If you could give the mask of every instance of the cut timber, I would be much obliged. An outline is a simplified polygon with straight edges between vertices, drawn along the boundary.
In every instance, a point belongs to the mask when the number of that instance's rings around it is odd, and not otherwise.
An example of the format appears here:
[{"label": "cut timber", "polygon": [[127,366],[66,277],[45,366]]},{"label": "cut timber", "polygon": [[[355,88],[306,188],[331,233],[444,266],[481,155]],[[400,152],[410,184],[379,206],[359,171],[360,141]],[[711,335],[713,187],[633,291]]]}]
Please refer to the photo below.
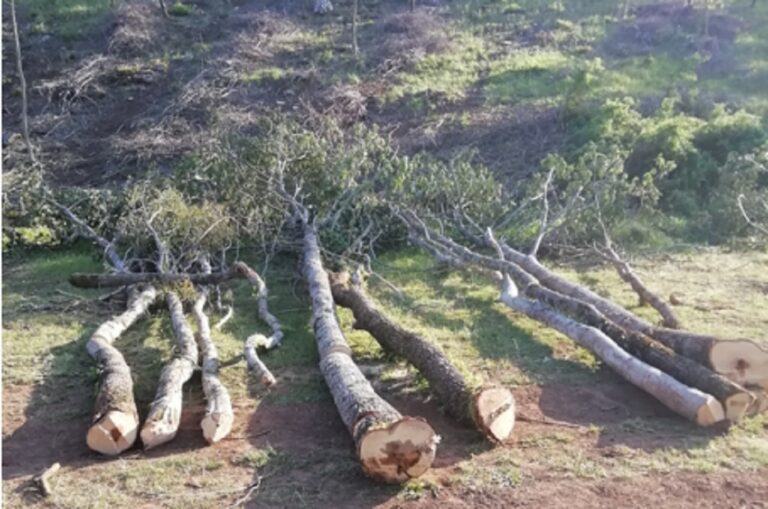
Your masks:
[{"label": "cut timber", "polygon": [[749,340],[728,340],[706,335],[655,326],[605,298],[586,288],[571,282],[547,269],[535,257],[530,257],[505,245],[501,246],[506,259],[516,264],[536,278],[545,286],[556,291],[594,305],[597,309],[622,328],[643,333],[663,343],[680,354],[690,358],[728,377],[737,383],[744,385],[768,386],[768,350]]},{"label": "cut timber", "polygon": [[69,279],[71,285],[82,288],[101,288],[125,286],[143,283],[168,283],[188,281],[197,285],[209,285],[218,284],[239,277],[239,273],[233,270],[225,272],[209,273],[163,273],[159,272],[100,274],[94,273],[73,273]]},{"label": "cut timber", "polygon": [[101,325],[87,343],[86,348],[91,357],[98,362],[101,373],[101,377],[92,424],[88,431],[86,439],[89,448],[100,453],[110,455],[118,454],[134,444],[138,431],[139,421],[133,394],[133,384],[129,368],[123,356],[112,344],[115,340],[144,314],[157,297],[157,291],[152,287],[148,287],[140,292],[133,292],[125,312]]},{"label": "cut timber", "polygon": [[622,349],[610,338],[598,329],[584,325],[564,316],[541,303],[518,297],[513,283],[505,276],[502,288],[501,300],[511,308],[562,333],[593,353],[626,380],[650,394],[674,412],[702,426],[709,426],[725,419],[724,407],[715,397],[685,385],[663,372],[637,359]]},{"label": "cut timber", "polygon": [[167,292],[166,298],[170,315],[172,328],[176,339],[176,352],[174,357],[164,368],[161,374],[155,398],[151,405],[146,421],[141,431],[141,438],[145,449],[150,449],[169,441],[175,437],[180,423],[182,404],[182,387],[191,377],[197,365],[198,355],[197,346],[191,329],[184,316],[182,303],[177,295],[172,292]]},{"label": "cut timber", "polygon": [[337,304],[352,310],[355,320],[355,328],[366,330],[386,349],[406,359],[418,369],[428,382],[448,411],[457,419],[473,421],[480,431],[493,441],[504,442],[511,434],[515,421],[515,404],[514,397],[508,389],[499,387],[473,388],[439,348],[416,334],[403,328],[381,312],[358,285],[345,285],[348,274],[334,276],[332,287],[333,296]]},{"label": "cut timber", "polygon": [[242,262],[237,262],[232,266],[234,270],[247,279],[257,292],[257,301],[259,318],[271,327],[272,333],[270,337],[257,333],[250,336],[246,339],[244,354],[249,370],[253,371],[259,378],[262,384],[268,387],[276,384],[276,379],[256,353],[258,348],[268,350],[279,346],[283,337],[283,333],[279,321],[268,309],[268,291],[266,285],[258,273]]},{"label": "cut timber", "polygon": [[[741,420],[752,403],[753,396],[742,387],[723,376],[686,357],[679,354],[662,344],[638,332],[625,330],[609,320],[592,305],[541,286],[536,279],[517,265],[504,259],[501,248],[489,229],[486,234],[489,244],[497,251],[498,259],[479,254],[435,232],[429,232],[424,225],[423,229],[425,247],[444,251],[444,255],[452,255],[458,259],[458,263],[472,263],[489,270],[509,273],[524,296],[538,301],[587,325],[598,329],[612,339],[622,348],[642,361],[661,370],[684,383],[716,397],[724,407],[728,419],[735,422]],[[437,239],[430,241],[430,236]]]},{"label": "cut timber", "polygon": [[[584,310],[593,310],[595,315],[586,314],[589,319],[600,317],[595,309],[575,299],[569,299],[540,286],[534,278],[515,264],[504,260],[500,248],[489,229],[487,243],[496,249],[499,259],[484,256],[430,230],[419,219],[405,213],[400,216],[413,231],[422,233],[414,236],[422,247],[454,265],[461,266],[474,265],[494,272],[502,282],[502,301],[511,307],[542,323],[559,331],[591,351],[623,377],[655,397],[675,412],[705,427],[725,418],[724,406],[715,397],[683,384],[671,376],[631,355],[599,328],[580,323],[564,315],[560,311],[570,314],[585,315]],[[518,296],[518,289],[506,273],[511,274],[522,288],[524,296],[546,301],[534,302]],[[750,402],[752,397],[738,386],[736,392]],[[742,407],[738,410],[743,414],[744,402],[739,401]],[[650,354],[658,353],[656,349],[649,349]],[[625,339],[626,334],[619,334],[620,339]]]},{"label": "cut timber", "polygon": [[320,359],[320,368],[331,393],[340,416],[353,438],[363,470],[371,477],[387,482],[400,483],[419,476],[428,470],[433,462],[439,438],[427,422],[417,418],[404,417],[382,398],[378,396],[352,359],[351,351],[341,330],[336,314],[328,276],[323,267],[315,227],[303,216],[303,272],[308,284],[312,302],[312,322]]},{"label": "cut timber", "polygon": [[208,317],[205,315],[204,308],[207,298],[207,291],[203,289],[200,293],[193,306],[193,313],[197,324],[198,330],[196,337],[202,360],[202,379],[203,389],[207,402],[205,414],[201,422],[204,438],[211,444],[218,442],[230,433],[234,418],[230,397],[226,388],[219,379],[219,361],[217,349],[212,339]]}]

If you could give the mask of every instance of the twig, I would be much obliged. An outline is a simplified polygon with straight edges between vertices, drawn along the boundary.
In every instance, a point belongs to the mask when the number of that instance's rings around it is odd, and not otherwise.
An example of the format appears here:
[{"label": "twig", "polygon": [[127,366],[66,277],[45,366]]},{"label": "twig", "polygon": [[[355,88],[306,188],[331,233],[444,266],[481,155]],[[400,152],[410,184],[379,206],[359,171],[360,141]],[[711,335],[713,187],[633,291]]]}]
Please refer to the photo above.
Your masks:
[{"label": "twig", "polygon": [[218,331],[232,318],[233,314],[233,306],[227,304],[226,308],[227,308],[226,314],[214,325],[214,329]]},{"label": "twig", "polygon": [[235,503],[230,506],[229,505],[230,509],[238,507],[245,504],[250,498],[255,491],[261,486],[262,476],[257,474],[257,478],[255,482],[248,486],[246,489],[247,490],[244,496],[236,501]]},{"label": "twig", "polygon": [[56,462],[41,473],[33,478],[32,483],[38,489],[42,496],[47,497],[51,495],[52,491],[49,482],[50,478],[56,474],[61,467],[60,463]]},{"label": "twig", "polygon": [[547,232],[549,210],[548,189],[554,173],[554,167],[549,172],[543,186],[542,196],[544,208],[542,214],[539,232],[531,249],[529,255],[535,257]]},{"label": "twig", "polygon": [[546,417],[540,419],[518,414],[515,418],[516,420],[531,423],[548,425],[553,426],[565,427],[575,429],[580,429],[584,428],[584,426],[568,423],[563,421],[550,419]]}]

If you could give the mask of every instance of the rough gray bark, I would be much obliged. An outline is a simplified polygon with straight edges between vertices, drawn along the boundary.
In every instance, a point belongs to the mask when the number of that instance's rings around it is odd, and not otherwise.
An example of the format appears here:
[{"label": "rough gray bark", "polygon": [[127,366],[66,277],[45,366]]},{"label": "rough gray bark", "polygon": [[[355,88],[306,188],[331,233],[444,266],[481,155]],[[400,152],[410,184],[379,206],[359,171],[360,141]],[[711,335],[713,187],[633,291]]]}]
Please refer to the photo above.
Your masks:
[{"label": "rough gray bark", "polygon": [[86,345],[87,352],[99,365],[101,376],[92,422],[87,435],[87,443],[90,448],[103,454],[112,455],[118,454],[134,444],[138,431],[139,421],[133,394],[133,384],[129,368],[122,354],[113,346],[113,342],[144,314],[157,297],[157,291],[152,287],[148,287],[139,292],[132,292],[132,296],[129,300],[126,311],[102,324],[95,332]]},{"label": "rough gray bark", "polygon": [[204,308],[207,298],[208,290],[202,290],[194,303],[193,312],[198,328],[196,339],[201,355],[203,389],[207,402],[205,415],[200,423],[205,439],[211,444],[218,442],[230,433],[234,418],[230,397],[226,388],[219,379],[219,359],[217,349],[212,339],[208,317],[204,313]]},{"label": "rough gray bark", "polygon": [[303,225],[303,272],[309,287],[312,303],[312,322],[320,359],[320,368],[335,402],[339,415],[354,439],[363,470],[371,477],[388,482],[404,482],[423,473],[430,467],[434,457],[438,438],[430,426],[421,419],[404,417],[388,403],[378,396],[352,359],[350,349],[342,332],[336,315],[328,276],[323,267],[316,232],[313,224],[304,218]]},{"label": "rough gray bark", "polygon": [[179,427],[182,408],[182,392],[183,386],[191,377],[198,363],[198,349],[191,329],[184,316],[182,303],[177,295],[172,292],[167,292],[166,299],[176,342],[176,351],[174,357],[164,368],[161,374],[155,398],[151,405],[147,418],[141,432],[141,436],[145,449],[150,449],[169,441],[175,437]]},{"label": "rough gray bark", "polygon": [[[472,387],[464,377],[439,348],[416,334],[401,327],[378,309],[359,285],[347,285],[348,273],[332,277],[332,291],[336,304],[351,309],[355,318],[355,328],[366,330],[386,349],[406,359],[420,371],[451,415],[460,420],[473,422],[482,433],[494,442],[503,442],[510,436],[514,425],[515,402],[511,392],[504,388],[496,387]],[[499,403],[490,409],[488,404],[491,399]]]}]

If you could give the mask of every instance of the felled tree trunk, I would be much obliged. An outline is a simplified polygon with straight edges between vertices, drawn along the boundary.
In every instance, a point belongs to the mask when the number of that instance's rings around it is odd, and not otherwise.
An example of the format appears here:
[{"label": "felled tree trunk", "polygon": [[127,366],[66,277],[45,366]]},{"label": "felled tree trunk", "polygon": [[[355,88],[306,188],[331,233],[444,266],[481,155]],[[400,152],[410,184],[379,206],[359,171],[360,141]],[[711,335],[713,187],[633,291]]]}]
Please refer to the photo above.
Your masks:
[{"label": "felled tree trunk", "polygon": [[249,370],[253,371],[260,379],[263,385],[268,387],[276,384],[276,379],[256,353],[258,348],[268,350],[279,346],[283,337],[283,333],[279,321],[269,310],[268,303],[268,288],[258,273],[242,262],[236,262],[233,267],[241,276],[246,278],[256,291],[259,317],[272,329],[272,335],[268,337],[258,333],[252,335],[247,338],[244,350],[244,354]]},{"label": "felled tree trunk", "polygon": [[239,273],[233,269],[226,272],[210,273],[163,273],[159,272],[131,273],[99,274],[93,273],[73,273],[69,279],[71,285],[82,288],[101,288],[127,286],[142,283],[171,283],[188,281],[197,285],[215,285],[239,277]]},{"label": "felled tree trunk", "polygon": [[508,389],[500,387],[472,387],[439,348],[416,334],[403,328],[379,311],[359,285],[345,286],[348,275],[334,277],[332,288],[333,296],[337,304],[352,310],[355,318],[355,328],[366,330],[386,349],[406,359],[421,372],[446,408],[455,418],[466,421],[472,421],[483,434],[493,441],[504,442],[511,434],[515,421],[515,399]]},{"label": "felled tree trunk", "polygon": [[201,352],[202,366],[202,384],[207,403],[205,415],[200,423],[205,439],[211,444],[218,442],[230,433],[234,418],[230,397],[226,388],[219,379],[219,361],[217,349],[211,337],[209,321],[204,311],[208,291],[204,290],[200,293],[193,306],[193,312],[198,328],[198,332],[196,336],[197,344]]},{"label": "felled tree trunk", "polygon": [[303,220],[303,270],[312,300],[312,322],[320,359],[320,368],[331,393],[340,416],[353,438],[363,470],[372,477],[387,482],[404,482],[411,478],[419,476],[429,469],[434,459],[438,437],[427,422],[418,418],[404,417],[388,403],[378,396],[352,359],[350,349],[342,332],[336,315],[328,276],[323,267],[315,229],[309,221]]},{"label": "felled tree trunk", "polygon": [[130,299],[126,311],[104,323],[99,327],[87,343],[86,348],[91,357],[98,363],[101,374],[98,395],[96,399],[94,414],[86,439],[88,445],[91,449],[103,454],[112,455],[118,454],[134,444],[138,431],[139,421],[133,394],[133,384],[129,368],[122,354],[113,346],[113,342],[145,313],[157,296],[156,290],[152,287],[147,287]]},{"label": "felled tree trunk", "polygon": [[643,333],[663,343],[680,354],[698,362],[742,385],[757,385],[768,388],[768,350],[749,340],[726,340],[716,337],[655,326],[590,290],[567,280],[544,267],[536,258],[527,256],[502,244],[503,255],[506,259],[518,265],[536,278],[545,286],[593,305],[611,320],[623,328]]},{"label": "felled tree trunk", "polygon": [[180,423],[183,396],[182,391],[183,386],[191,377],[197,365],[198,359],[198,349],[191,329],[184,316],[182,303],[177,295],[172,292],[167,292],[166,298],[170,315],[172,328],[176,339],[176,352],[174,357],[165,367],[162,371],[155,398],[151,405],[146,421],[141,431],[141,438],[145,449],[150,449],[174,439]]},{"label": "felled tree trunk", "polygon": [[593,353],[617,373],[628,381],[651,395],[674,412],[702,426],[709,426],[723,420],[725,416],[723,406],[715,397],[685,385],[663,372],[637,359],[618,346],[614,341],[598,329],[581,324],[555,311],[543,304],[519,297],[514,286],[507,276],[502,286],[501,300],[511,308],[562,333]]}]

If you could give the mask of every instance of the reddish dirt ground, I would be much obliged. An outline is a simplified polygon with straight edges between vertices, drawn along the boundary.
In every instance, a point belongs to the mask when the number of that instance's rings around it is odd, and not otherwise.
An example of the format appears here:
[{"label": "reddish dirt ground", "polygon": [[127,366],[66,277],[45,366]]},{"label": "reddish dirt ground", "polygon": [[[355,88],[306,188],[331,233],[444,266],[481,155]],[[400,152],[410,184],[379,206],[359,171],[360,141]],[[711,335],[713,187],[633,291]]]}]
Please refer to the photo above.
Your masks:
[{"label": "reddish dirt ground", "polygon": [[[537,447],[526,447],[524,441],[556,432],[571,436],[586,456],[607,456],[617,444],[644,450],[673,446],[684,440],[679,426],[672,426],[668,433],[618,432],[596,435],[587,428],[592,424],[605,425],[623,420],[628,416],[668,418],[668,412],[633,388],[608,376],[600,384],[531,386],[516,390],[519,417],[514,439],[503,447],[522,448],[527,458],[520,484],[509,488],[477,488],[453,483],[450,476],[462,468],[457,463],[492,450],[492,446],[483,442],[474,431],[444,416],[434,404],[397,397],[388,398],[404,413],[426,417],[443,439],[434,467],[425,477],[431,487],[414,501],[398,495],[398,488],[375,485],[355,469],[349,436],[331,402],[292,404],[263,404],[254,410],[250,400],[235,403],[237,419],[231,436],[215,447],[206,447],[198,428],[205,407],[198,400],[186,405],[179,434],[173,442],[148,453],[133,449],[122,457],[131,460],[159,458],[193,450],[202,457],[228,459],[252,449],[270,447],[294,457],[315,458],[307,464],[290,464],[279,470],[279,479],[264,479],[263,494],[255,496],[248,507],[292,506],[271,498],[269,491],[314,486],[318,491],[317,506],[338,508],[381,507],[387,508],[434,507],[568,507],[716,507],[755,508],[768,507],[768,471],[712,474],[672,473],[592,480],[565,477],[536,465]],[[88,415],[48,420],[41,408],[30,411],[27,407],[35,389],[30,386],[6,386],[3,391],[3,481],[19,485],[56,460],[87,475],[95,475],[99,463],[108,461],[87,450],[84,439]],[[59,400],[46,403],[45,409],[55,413],[83,404],[88,395],[73,389],[66,389]],[[340,462],[349,467],[338,479],[331,478]],[[226,470],[234,467],[227,463],[216,475],[229,475]],[[493,463],[481,467],[494,469]]]}]

